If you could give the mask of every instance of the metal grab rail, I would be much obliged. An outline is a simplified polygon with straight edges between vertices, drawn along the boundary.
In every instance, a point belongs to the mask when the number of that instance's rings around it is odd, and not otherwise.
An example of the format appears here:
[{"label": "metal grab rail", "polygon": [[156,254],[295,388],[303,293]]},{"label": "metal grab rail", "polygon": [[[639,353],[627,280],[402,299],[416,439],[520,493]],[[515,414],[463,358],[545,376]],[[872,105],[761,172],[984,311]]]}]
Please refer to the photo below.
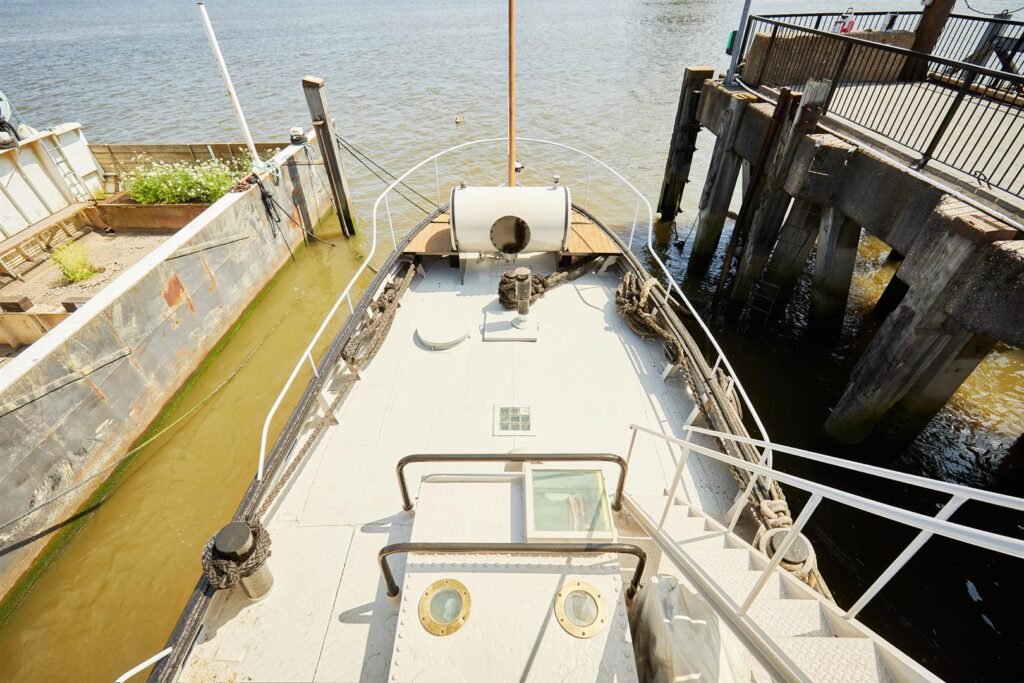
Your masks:
[{"label": "metal grab rail", "polygon": [[507,554],[627,554],[636,557],[638,562],[629,586],[626,591],[626,597],[632,599],[639,588],[646,565],[647,557],[645,551],[637,545],[622,543],[485,543],[404,542],[386,545],[378,552],[378,562],[385,582],[387,595],[395,598],[400,592],[388,562],[388,557],[394,554],[408,553],[459,554],[502,553]]},{"label": "metal grab rail", "polygon": [[414,454],[405,456],[396,464],[396,473],[403,502],[403,510],[408,511],[414,507],[409,494],[404,472],[405,467],[410,464],[428,462],[584,462],[610,462],[619,466],[620,470],[615,496],[610,507],[615,511],[621,510],[623,491],[628,468],[627,462],[620,456],[608,453],[580,453],[578,454]]},{"label": "metal grab rail", "polygon": [[[678,465],[673,484],[668,492],[668,504],[674,499],[689,453],[693,452],[734,467],[747,470],[754,474],[771,477],[779,482],[809,492],[812,496],[794,522],[781,547],[777,548],[771,560],[738,611],[739,616],[744,615],[779,564],[821,500],[828,499],[874,515],[918,529],[920,532],[846,613],[846,618],[854,618],[859,612],[915,554],[933,534],[1011,556],[1024,559],[1024,540],[1014,538],[950,522],[948,518],[968,499],[968,494],[987,493],[965,487],[952,493],[951,498],[935,516],[931,517],[883,503],[793,475],[775,470],[771,467],[742,460],[700,445],[688,439],[680,439],[632,423],[629,428],[635,432],[643,432],[686,448]],[[664,523],[664,516],[657,526],[660,532]],[[692,433],[708,431],[691,428]],[[783,447],[772,445],[782,453]],[[736,518],[742,510],[742,506],[737,509]],[[1016,503],[1010,507],[1018,509]]]},{"label": "metal grab rail", "polygon": [[[351,312],[355,312],[350,292],[371,261],[377,247],[379,205],[383,202],[393,245],[398,246],[387,196],[413,173],[430,162],[435,162],[434,171],[437,195],[440,202],[439,174],[436,163],[438,159],[459,150],[473,146],[509,142],[507,137],[476,140],[456,145],[424,159],[412,167],[392,182],[377,198],[373,206],[371,248],[358,269],[326,315],[322,323],[301,355],[264,420],[261,437],[260,452],[256,479],[260,482],[263,478],[271,423],[285,396],[293,384],[304,363],[309,362],[313,369],[314,376],[319,376],[312,351],[343,302],[347,301]],[[517,141],[546,145],[572,152],[588,159],[588,175],[585,196],[589,195],[590,172],[594,163],[605,169],[624,184],[637,197],[629,244],[631,248],[637,225],[640,202],[646,204],[648,212],[648,233],[653,232],[653,212],[649,203],[640,191],[624,177],[601,160],[577,148],[553,141],[516,136]]]}]

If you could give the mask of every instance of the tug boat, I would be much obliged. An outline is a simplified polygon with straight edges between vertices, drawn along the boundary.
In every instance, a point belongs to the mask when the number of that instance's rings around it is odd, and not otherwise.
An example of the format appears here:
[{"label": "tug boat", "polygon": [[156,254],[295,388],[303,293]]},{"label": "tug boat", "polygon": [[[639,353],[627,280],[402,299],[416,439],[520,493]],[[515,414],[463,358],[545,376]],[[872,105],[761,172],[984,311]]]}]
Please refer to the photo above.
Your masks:
[{"label": "tug boat", "polygon": [[[967,499],[1022,510],[1022,500],[773,444],[726,356],[653,248],[654,216],[650,203],[628,180],[597,158],[561,143],[515,137],[512,106],[508,137],[463,144],[425,159],[393,182],[374,204],[371,251],[311,341],[265,421],[258,473],[231,523],[210,540],[203,554],[203,573],[164,651],[129,671],[121,681],[150,668],[150,681],[777,681],[930,681],[938,678],[856,618],[860,611],[933,534],[1024,558],[1024,542],[947,521]],[[834,603],[803,528],[821,502],[850,506],[919,529],[917,537],[856,603],[845,609]],[[951,496],[935,518],[886,504],[773,468],[773,454],[780,452]],[[457,184],[442,195],[437,160],[479,145],[507,145],[508,181],[499,186]],[[550,184],[524,186],[517,183],[516,144],[574,155],[589,169],[584,187],[572,188],[553,175]],[[415,225],[394,224],[390,201],[414,173],[434,170],[438,207]],[[629,231],[612,229],[587,208],[592,172],[635,209]],[[269,444],[270,428],[287,392],[309,365],[314,373],[276,442]],[[377,250],[379,234],[393,249],[358,302],[350,296]],[[796,487],[809,496],[798,515],[791,514],[784,491]],[[322,353],[326,330],[347,311],[350,315]]]}]

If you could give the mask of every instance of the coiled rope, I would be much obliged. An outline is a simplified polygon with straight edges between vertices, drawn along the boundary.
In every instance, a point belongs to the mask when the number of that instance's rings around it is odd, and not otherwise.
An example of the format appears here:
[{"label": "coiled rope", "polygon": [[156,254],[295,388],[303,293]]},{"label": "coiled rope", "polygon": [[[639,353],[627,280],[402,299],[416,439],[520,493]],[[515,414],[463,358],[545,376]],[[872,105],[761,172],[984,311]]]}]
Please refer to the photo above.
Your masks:
[{"label": "coiled rope", "polygon": [[626,272],[616,291],[616,308],[631,329],[642,338],[663,338],[665,346],[666,354],[671,363],[677,364],[682,361],[682,350],[674,335],[660,323],[653,309],[652,292],[659,292],[662,296],[663,300],[667,299],[667,293],[659,281],[650,276],[642,282],[634,272]]},{"label": "coiled rope", "polygon": [[[530,300],[531,304],[548,290],[579,278],[591,269],[597,260],[598,256],[592,256],[582,260],[569,270],[557,271],[547,276],[536,274],[531,274],[531,289]],[[498,288],[499,301],[504,308],[511,310],[517,308],[515,269],[503,272]]]},{"label": "coiled rope", "polygon": [[203,550],[202,557],[202,566],[203,572],[210,584],[219,589],[225,589],[233,587],[243,578],[250,576],[263,566],[271,554],[271,542],[269,534],[265,527],[258,521],[245,521],[249,527],[252,534],[253,544],[251,551],[243,561],[221,556],[215,552],[215,536],[210,538]]},{"label": "coiled rope", "polygon": [[[707,425],[716,424],[708,404],[702,397],[710,394],[709,387],[699,387],[690,360],[682,351],[682,347],[673,333],[660,321],[654,308],[654,294],[659,292],[661,300],[667,303],[667,296],[664,288],[656,279],[649,277],[643,280],[633,272],[627,272],[617,288],[616,301],[618,310],[632,330],[642,338],[662,338],[665,342],[666,356],[681,368],[687,384]],[[770,538],[792,527],[793,518],[784,494],[776,482],[766,487],[754,486],[751,493],[751,502],[759,519],[759,527],[753,544],[768,556]],[[814,549],[808,541],[808,557],[801,563],[780,562],[782,567],[830,600],[834,600],[817,567]],[[710,380],[726,393],[726,402],[739,416],[741,404],[733,386],[719,369]],[[748,482],[736,467],[728,467],[741,490],[745,489]]]},{"label": "coiled rope", "polygon": [[366,308],[371,316],[349,340],[344,346],[341,353],[342,357],[349,366],[355,369],[363,367],[376,353],[384,341],[391,326],[398,308],[398,302],[408,287],[415,273],[415,267],[410,263],[404,275],[400,280],[396,279],[386,285],[377,299]]}]

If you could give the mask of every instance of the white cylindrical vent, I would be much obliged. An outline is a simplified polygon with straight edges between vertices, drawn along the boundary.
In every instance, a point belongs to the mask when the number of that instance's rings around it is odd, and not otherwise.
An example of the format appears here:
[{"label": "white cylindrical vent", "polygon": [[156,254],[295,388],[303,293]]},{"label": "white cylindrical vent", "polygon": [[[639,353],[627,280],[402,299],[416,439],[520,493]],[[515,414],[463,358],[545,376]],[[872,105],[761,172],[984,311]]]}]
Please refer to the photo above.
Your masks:
[{"label": "white cylindrical vent", "polygon": [[452,189],[450,206],[452,239],[459,252],[507,253],[564,251],[567,246],[571,217],[571,196],[568,187],[555,185],[547,187],[458,187]]}]

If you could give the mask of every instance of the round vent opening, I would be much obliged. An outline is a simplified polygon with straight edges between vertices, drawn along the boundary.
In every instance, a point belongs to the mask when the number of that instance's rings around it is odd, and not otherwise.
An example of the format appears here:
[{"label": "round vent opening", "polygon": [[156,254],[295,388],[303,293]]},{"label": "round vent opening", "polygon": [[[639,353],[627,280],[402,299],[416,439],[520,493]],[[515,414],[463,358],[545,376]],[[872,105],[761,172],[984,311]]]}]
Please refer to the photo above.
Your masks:
[{"label": "round vent opening", "polygon": [[492,225],[490,231],[490,239],[493,246],[502,253],[509,254],[515,254],[524,250],[530,242],[531,233],[528,223],[517,216],[507,215],[496,220]]}]

